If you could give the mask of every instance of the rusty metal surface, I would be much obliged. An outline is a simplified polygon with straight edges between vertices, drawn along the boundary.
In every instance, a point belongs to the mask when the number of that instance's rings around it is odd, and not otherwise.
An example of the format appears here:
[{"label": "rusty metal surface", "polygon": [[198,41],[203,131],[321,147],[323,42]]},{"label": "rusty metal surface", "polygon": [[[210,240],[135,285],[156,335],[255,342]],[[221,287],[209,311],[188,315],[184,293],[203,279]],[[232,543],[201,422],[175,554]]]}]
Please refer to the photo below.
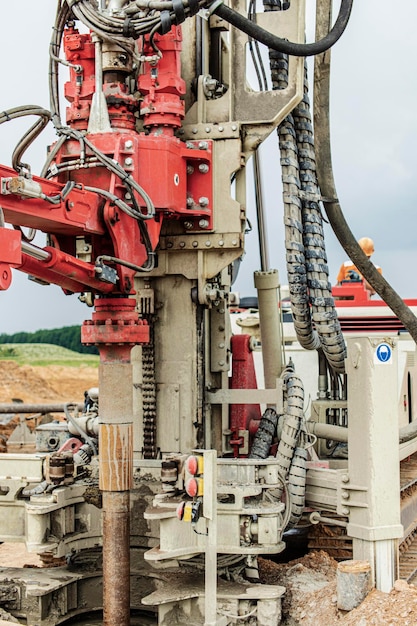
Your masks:
[{"label": "rusty metal surface", "polygon": [[103,499],[103,622],[104,626],[130,626],[130,504],[129,491],[125,492],[103,492]]}]

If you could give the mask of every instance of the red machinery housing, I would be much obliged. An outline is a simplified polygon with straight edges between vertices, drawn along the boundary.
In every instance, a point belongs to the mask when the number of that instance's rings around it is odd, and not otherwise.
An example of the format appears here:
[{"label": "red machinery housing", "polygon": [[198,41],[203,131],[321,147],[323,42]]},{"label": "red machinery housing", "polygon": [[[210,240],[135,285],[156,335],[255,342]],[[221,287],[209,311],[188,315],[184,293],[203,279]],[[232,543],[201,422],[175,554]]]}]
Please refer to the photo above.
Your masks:
[{"label": "red machinery housing", "polygon": [[[179,126],[184,114],[183,96],[185,88],[180,72],[181,28],[174,26],[167,35],[155,38],[164,55],[159,61],[152,57],[153,50],[146,39],[141,54],[153,60],[145,62],[137,83],[139,91],[132,95],[127,91],[126,76],[131,70],[129,55],[122,50],[103,50],[103,90],[106,100],[111,128],[105,132],[89,132],[89,123],[94,112],[95,76],[95,45],[90,34],[81,34],[71,26],[63,37],[67,61],[71,64],[70,80],[65,86],[65,94],[70,104],[67,110],[67,121],[74,134],[59,144],[50,165],[48,178],[17,176],[13,170],[0,165],[2,206],[5,222],[37,229],[49,234],[50,244],[41,255],[28,248],[21,253],[19,249],[20,236],[18,232],[0,235],[3,247],[0,289],[9,287],[11,276],[10,267],[17,267],[41,280],[58,284],[67,292],[82,292],[128,294],[133,292],[133,277],[136,271],[146,270],[157,247],[163,219],[187,220],[187,226],[197,230],[212,228],[212,159],[211,142],[183,142],[174,135],[174,129]],[[82,241],[83,254],[77,252],[77,239]],[[143,120],[143,129],[137,129],[139,113]],[[81,133],[86,142],[79,141],[77,133]],[[116,172],[110,166],[115,163],[119,166]],[[128,186],[133,180],[136,184],[133,188]]]}]

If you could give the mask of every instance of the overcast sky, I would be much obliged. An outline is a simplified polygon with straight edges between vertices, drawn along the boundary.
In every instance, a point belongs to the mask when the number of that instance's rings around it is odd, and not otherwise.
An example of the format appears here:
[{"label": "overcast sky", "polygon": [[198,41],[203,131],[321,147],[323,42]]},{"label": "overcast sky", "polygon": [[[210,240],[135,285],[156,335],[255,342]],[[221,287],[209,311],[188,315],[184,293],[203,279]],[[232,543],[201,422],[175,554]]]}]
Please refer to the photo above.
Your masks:
[{"label": "overcast sky", "polygon": [[[417,57],[417,2],[409,0],[394,3],[390,0],[356,0],[347,30],[332,50],[331,131],[334,176],[342,208],[355,237],[369,236],[374,239],[376,251],[373,260],[383,268],[384,275],[403,298],[417,297],[417,247],[416,242],[417,220],[415,183],[417,131],[416,101],[417,87],[416,61]],[[0,95],[0,110],[26,104],[37,104],[49,108],[48,83],[48,49],[56,5],[55,0],[20,0],[14,3],[3,2],[0,26],[0,57],[2,61],[2,89]],[[67,298],[57,286],[42,287],[30,282],[25,275],[15,271],[12,285],[8,291],[0,293],[0,334],[77,324],[91,317],[91,310],[79,303],[76,295]],[[271,265],[279,270],[282,284],[286,285],[279,160],[275,133],[269,139],[262,158],[264,199],[267,212]],[[248,250],[235,289],[245,296],[254,293],[252,274],[259,266],[256,231],[247,237]],[[22,122],[11,122],[0,126],[0,162],[9,166],[13,148],[28,126],[27,118]],[[326,245],[333,284],[345,254],[328,225],[326,226]],[[47,144],[54,140],[53,128],[44,132],[28,154],[36,174],[40,171]],[[250,194],[248,204],[251,221],[255,224],[253,199]]]}]

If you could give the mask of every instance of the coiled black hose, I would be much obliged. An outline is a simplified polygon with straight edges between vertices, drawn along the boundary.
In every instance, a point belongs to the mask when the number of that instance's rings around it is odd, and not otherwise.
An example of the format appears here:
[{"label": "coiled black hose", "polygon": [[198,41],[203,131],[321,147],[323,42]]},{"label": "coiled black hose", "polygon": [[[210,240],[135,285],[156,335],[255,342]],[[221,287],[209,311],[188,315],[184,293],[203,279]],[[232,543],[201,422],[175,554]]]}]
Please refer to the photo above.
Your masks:
[{"label": "coiled black hose", "polygon": [[[283,191],[286,259],[292,315],[297,338],[301,346],[309,350],[323,350],[329,364],[336,372],[344,373],[346,350],[331,292],[325,247],[321,212],[318,203],[320,196],[316,174],[315,150],[308,92],[307,71],[305,67],[304,94],[302,102],[283,121],[277,128],[281,160]],[[286,87],[288,82],[288,58],[286,54],[270,49],[269,54],[273,89],[281,89]],[[265,11],[277,10],[276,5],[271,5],[265,2]]]},{"label": "coiled black hose", "polygon": [[342,0],[338,17],[332,29],[319,41],[307,44],[294,43],[280,38],[261,28],[255,23],[223,4],[211,7],[209,2],[202,0],[184,0],[180,3],[168,2],[170,1],[149,3],[149,9],[146,13],[132,2],[117,14],[109,16],[98,11],[94,3],[90,0],[66,0],[63,5],[65,11],[71,10],[73,14],[89,28],[105,40],[113,41],[127,50],[126,43],[130,37],[136,39],[145,34],[155,32],[166,33],[172,25],[181,23],[188,17],[192,17],[201,8],[207,8],[210,13],[215,13],[240,30],[272,49],[296,56],[310,56],[319,54],[327,50],[336,43],[343,33],[348,23],[352,8],[353,0]]},{"label": "coiled black hose", "polygon": [[[403,301],[399,295],[378,271],[359,246],[347,223],[338,200],[333,177],[330,138],[329,106],[330,74],[330,53],[316,57],[315,64],[314,99],[314,122],[316,145],[318,178],[326,214],[338,240],[349,257],[364,277],[402,322],[417,344],[417,318]],[[320,32],[325,32],[331,17],[331,0],[322,0],[319,8],[321,12],[318,16],[316,29],[319,37]]]},{"label": "coiled black hose", "polygon": [[346,356],[346,347],[337,316],[329,278],[322,217],[318,202],[320,194],[316,173],[316,163],[314,139],[308,92],[307,67],[305,62],[304,87],[304,98],[293,111],[299,166],[301,193],[301,213],[303,225],[303,239],[306,261],[306,268],[308,292],[312,311],[312,318],[315,328],[320,339],[320,346],[333,370],[339,372],[344,372],[344,360]]},{"label": "coiled black hose", "polygon": [[353,0],[342,0],[338,17],[332,29],[319,41],[307,44],[294,43],[280,38],[265,30],[252,21],[248,19],[223,4],[221,4],[212,11],[228,22],[254,39],[264,44],[269,48],[289,55],[306,57],[316,55],[326,51],[336,43],[343,33],[348,23],[353,4]]},{"label": "coiled black hose", "polygon": [[278,418],[276,411],[272,408],[267,408],[262,417],[259,424],[258,429],[254,438],[249,456],[248,458],[255,459],[264,459],[268,456],[271,445],[276,433]]}]

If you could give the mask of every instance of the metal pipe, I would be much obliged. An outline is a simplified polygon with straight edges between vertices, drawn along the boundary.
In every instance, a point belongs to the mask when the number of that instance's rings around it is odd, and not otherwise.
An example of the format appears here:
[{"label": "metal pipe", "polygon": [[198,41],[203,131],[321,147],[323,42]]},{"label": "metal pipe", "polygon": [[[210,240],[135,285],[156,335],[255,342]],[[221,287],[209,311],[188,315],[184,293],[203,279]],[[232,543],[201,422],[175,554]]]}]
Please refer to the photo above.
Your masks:
[{"label": "metal pipe", "polygon": [[[99,378],[100,382],[100,413],[99,436],[100,451],[99,458],[99,486],[103,494],[103,626],[130,626],[130,499],[129,494],[133,481],[133,449],[132,398],[131,394],[132,380],[130,363],[103,361],[103,346],[99,346],[101,361]],[[116,354],[119,346],[114,346]],[[126,345],[119,348],[126,349]]]},{"label": "metal pipe", "polygon": [[100,356],[99,381],[100,396],[99,401],[99,487],[103,494],[103,626],[130,626],[130,491],[133,486],[133,411],[132,394],[133,382],[130,355],[133,345],[149,342],[149,327],[139,320],[134,298],[97,298],[92,319],[83,325],[81,335],[82,342],[98,345]]},{"label": "metal pipe", "polygon": [[[319,438],[327,439],[344,443],[348,441],[348,428],[340,426],[316,422],[308,419],[306,426],[309,433],[314,435]],[[417,424],[413,422],[412,424],[402,427],[399,431],[399,443],[401,444],[416,438],[417,436]]]},{"label": "metal pipe", "polygon": [[312,524],[317,524],[321,522],[330,524],[336,526],[347,528],[348,524],[347,522],[333,518],[326,517],[321,515],[318,511],[315,511],[310,514],[309,518]]},{"label": "metal pipe", "polygon": [[270,270],[268,271],[256,271],[254,274],[254,280],[258,295],[259,318],[262,347],[262,355],[264,371],[265,388],[276,388],[276,382],[282,371],[283,367],[282,342],[281,329],[279,317],[278,300],[277,292],[279,284],[278,270]]},{"label": "metal pipe", "polygon": [[348,429],[344,427],[307,420],[306,422],[306,426],[309,433],[314,435],[319,438],[327,439],[339,442],[346,443],[348,440]]},{"label": "metal pipe", "polygon": [[262,272],[270,269],[270,265],[266,227],[266,218],[263,203],[263,196],[260,161],[260,155],[257,149],[253,156],[253,167],[254,179],[255,197],[257,218],[259,246],[261,267]]},{"label": "metal pipe", "polygon": [[[0,414],[23,413],[39,413],[39,414],[65,412],[65,404],[36,404],[14,403],[11,404],[0,404]],[[84,406],[83,404],[75,404],[74,406],[79,410],[83,410]]]},{"label": "metal pipe", "polygon": [[103,612],[103,624],[110,626],[128,626],[130,622],[130,522],[129,518],[130,504],[129,491],[119,492],[103,491],[103,597],[104,601]]}]

